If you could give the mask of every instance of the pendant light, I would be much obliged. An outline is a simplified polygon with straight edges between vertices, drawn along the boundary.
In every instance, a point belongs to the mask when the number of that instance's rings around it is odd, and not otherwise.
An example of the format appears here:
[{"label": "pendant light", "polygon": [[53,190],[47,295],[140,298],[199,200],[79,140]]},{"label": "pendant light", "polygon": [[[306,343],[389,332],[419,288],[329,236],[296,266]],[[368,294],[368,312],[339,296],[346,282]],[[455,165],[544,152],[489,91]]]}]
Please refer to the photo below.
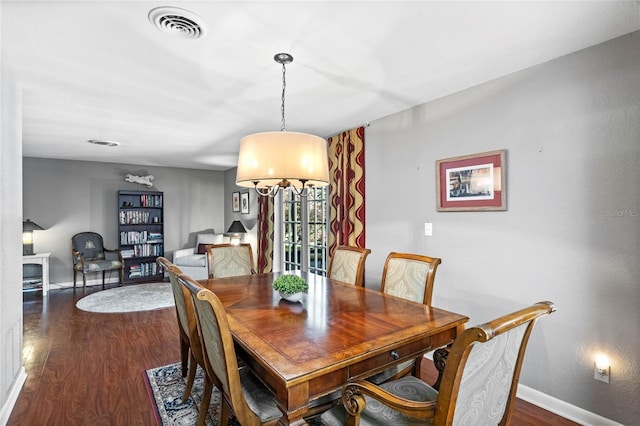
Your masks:
[{"label": "pendant light", "polygon": [[291,187],[300,196],[306,187],[321,187],[329,185],[329,176],[327,150],[327,141],[323,138],[311,134],[295,132],[287,132],[285,126],[285,110],[286,64],[293,62],[293,57],[287,53],[279,53],[274,56],[274,60],[282,66],[282,83],[281,130],[251,134],[241,139],[240,146],[236,182],[239,187],[254,187],[258,194],[264,196],[275,196],[279,189]]}]

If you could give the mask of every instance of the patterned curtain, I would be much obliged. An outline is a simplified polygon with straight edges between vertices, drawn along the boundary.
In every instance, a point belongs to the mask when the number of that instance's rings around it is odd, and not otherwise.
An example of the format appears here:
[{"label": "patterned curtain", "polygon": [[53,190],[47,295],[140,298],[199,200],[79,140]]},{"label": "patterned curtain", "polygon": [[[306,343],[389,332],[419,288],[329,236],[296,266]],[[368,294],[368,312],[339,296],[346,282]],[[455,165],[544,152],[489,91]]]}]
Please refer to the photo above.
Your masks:
[{"label": "patterned curtain", "polygon": [[329,160],[330,182],[329,194],[330,212],[330,230],[328,238],[329,250],[330,257],[338,245],[347,245],[365,248],[365,190],[364,149],[364,127],[359,127],[329,138]]},{"label": "patterned curtain", "polygon": [[274,199],[271,197],[259,196],[258,199],[259,210],[258,214],[257,251],[257,273],[267,273],[272,272],[273,265],[274,233]]}]

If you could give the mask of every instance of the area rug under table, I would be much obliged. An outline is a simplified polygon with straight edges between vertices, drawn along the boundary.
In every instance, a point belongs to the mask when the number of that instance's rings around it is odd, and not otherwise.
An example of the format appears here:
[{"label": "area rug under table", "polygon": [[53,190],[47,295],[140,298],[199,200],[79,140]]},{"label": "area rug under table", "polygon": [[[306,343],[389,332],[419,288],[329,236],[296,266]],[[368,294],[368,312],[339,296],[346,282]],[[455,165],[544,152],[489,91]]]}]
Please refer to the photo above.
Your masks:
[{"label": "area rug under table", "polygon": [[[196,424],[202,400],[203,390],[203,371],[198,367],[191,395],[186,402],[182,402],[186,381],[181,374],[181,366],[180,362],[144,371],[150,399],[156,411],[158,425],[165,426],[184,426]],[[219,407],[220,395],[218,389],[214,387],[208,409],[208,414],[205,425],[210,426],[216,426]],[[240,426],[236,419],[231,417],[229,425]]]},{"label": "area rug under table", "polygon": [[161,282],[157,283],[135,284],[100,291],[90,294],[82,298],[76,303],[76,307],[84,311],[102,313],[120,313],[142,311],[160,309],[174,306],[174,299],[171,284],[167,282]]}]

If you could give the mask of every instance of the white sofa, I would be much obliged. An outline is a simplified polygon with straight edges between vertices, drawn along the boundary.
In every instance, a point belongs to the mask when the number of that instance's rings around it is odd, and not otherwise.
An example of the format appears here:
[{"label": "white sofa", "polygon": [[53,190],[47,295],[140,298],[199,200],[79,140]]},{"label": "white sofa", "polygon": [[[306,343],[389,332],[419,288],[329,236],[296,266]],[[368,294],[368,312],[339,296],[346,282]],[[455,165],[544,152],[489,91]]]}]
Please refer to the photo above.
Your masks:
[{"label": "white sofa", "polygon": [[204,250],[204,245],[211,244],[218,244],[229,243],[229,237],[222,234],[198,234],[196,240],[196,244],[194,248],[187,248],[174,251],[173,258],[173,264],[177,266],[182,272],[188,275],[195,280],[205,279],[208,278],[208,273],[207,256]]}]

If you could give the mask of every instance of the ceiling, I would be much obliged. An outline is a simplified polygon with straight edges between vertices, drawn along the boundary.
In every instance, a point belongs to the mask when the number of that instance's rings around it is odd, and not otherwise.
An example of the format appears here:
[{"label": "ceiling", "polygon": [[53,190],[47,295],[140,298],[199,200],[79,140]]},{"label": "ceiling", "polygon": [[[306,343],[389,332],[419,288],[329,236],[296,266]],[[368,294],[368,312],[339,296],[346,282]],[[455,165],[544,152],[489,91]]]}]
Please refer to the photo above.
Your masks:
[{"label": "ceiling", "polygon": [[[286,69],[286,129],[327,137],[388,115],[640,29],[640,3],[636,1],[489,1],[404,1],[177,1],[157,2],[133,1],[1,1],[1,56],[23,88],[23,156],[108,162],[141,165],[223,170],[236,166],[239,141],[245,134],[281,129],[282,67],[272,59],[277,52],[289,52],[295,59]],[[148,20],[149,11],[162,5],[183,8],[203,18],[205,37],[185,40],[160,31]],[[120,141],[117,147],[96,146],[86,142],[91,139]]]}]

